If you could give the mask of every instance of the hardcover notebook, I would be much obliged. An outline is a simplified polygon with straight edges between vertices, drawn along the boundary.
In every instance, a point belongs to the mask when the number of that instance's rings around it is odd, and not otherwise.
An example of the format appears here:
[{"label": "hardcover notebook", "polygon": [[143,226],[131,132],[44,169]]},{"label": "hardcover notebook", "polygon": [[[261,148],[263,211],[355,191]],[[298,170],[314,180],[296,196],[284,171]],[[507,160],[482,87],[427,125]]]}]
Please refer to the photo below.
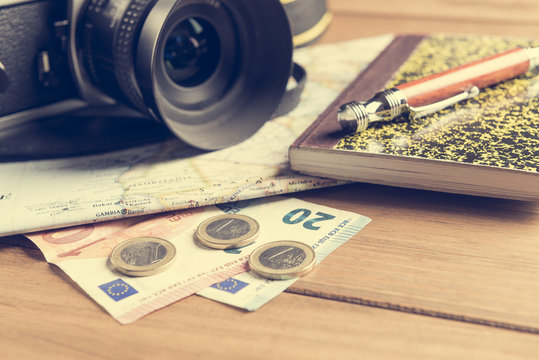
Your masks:
[{"label": "hardcover notebook", "polygon": [[515,39],[487,36],[473,36],[435,34],[428,36],[398,36],[351,84],[289,148],[290,166],[295,170],[312,175],[395,186],[485,196],[526,200],[539,200],[539,75],[530,73],[481,90],[478,96],[422,118],[408,121],[405,114],[393,122],[381,122],[373,124],[359,134],[345,134],[337,121],[337,111],[340,105],[355,100],[367,100],[380,90],[414,80],[517,47],[539,46],[539,40]]}]

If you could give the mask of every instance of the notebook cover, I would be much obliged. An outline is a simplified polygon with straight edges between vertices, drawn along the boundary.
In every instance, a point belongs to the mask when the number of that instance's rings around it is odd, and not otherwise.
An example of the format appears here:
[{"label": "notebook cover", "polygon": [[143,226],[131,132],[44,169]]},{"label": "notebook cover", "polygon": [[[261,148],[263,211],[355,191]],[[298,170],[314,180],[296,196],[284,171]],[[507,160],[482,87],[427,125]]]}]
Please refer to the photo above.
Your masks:
[{"label": "notebook cover", "polygon": [[[318,118],[290,147],[290,161],[293,169],[309,174],[309,163],[297,164],[297,153],[304,151],[321,151],[350,156],[375,156],[380,160],[380,167],[384,167],[383,159],[403,159],[410,163],[430,161],[470,168],[482,167],[507,172],[518,172],[522,175],[536,177],[539,188],[539,76],[531,73],[482,89],[478,96],[422,118],[411,121],[404,115],[392,122],[371,124],[366,130],[356,134],[346,134],[341,130],[337,120],[337,111],[341,104],[354,100],[367,100],[378,91],[517,47],[531,47],[539,45],[539,40],[483,36],[433,34],[426,36],[398,36],[380,55]],[[321,175],[319,166],[315,175]]]}]

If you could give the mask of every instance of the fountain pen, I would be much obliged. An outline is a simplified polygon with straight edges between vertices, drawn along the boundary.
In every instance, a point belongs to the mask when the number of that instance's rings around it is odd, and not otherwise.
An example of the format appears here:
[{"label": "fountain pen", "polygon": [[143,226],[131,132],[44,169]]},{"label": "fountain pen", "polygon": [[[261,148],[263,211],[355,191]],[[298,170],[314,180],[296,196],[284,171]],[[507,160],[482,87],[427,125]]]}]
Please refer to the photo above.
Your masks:
[{"label": "fountain pen", "polygon": [[507,52],[501,53],[414,81],[398,85],[394,87],[377,93],[369,100],[365,102],[354,101],[341,105],[338,111],[338,120],[343,130],[353,133],[363,131],[371,122],[390,121],[403,113],[408,113],[409,118],[414,119],[441,110],[458,102],[477,96],[482,88],[516,77],[534,69],[539,65],[539,47],[534,48],[516,48]]}]

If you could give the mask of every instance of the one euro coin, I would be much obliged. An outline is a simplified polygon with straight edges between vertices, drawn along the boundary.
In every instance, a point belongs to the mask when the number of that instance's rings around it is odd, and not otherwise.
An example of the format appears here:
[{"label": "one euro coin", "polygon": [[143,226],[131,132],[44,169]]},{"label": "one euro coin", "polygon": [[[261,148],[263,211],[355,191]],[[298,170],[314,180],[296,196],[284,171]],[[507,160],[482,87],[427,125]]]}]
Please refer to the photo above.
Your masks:
[{"label": "one euro coin", "polygon": [[130,276],[145,276],[154,275],[168,269],[174,262],[176,255],[176,247],[170,242],[161,238],[151,237],[137,237],[125,241],[116,246],[112,252],[110,258],[111,263],[117,271]]},{"label": "one euro coin", "polygon": [[316,256],[314,250],[309,246],[301,242],[284,240],[285,241],[276,241],[265,244],[257,248],[250,254],[249,261],[250,269],[256,274],[264,278],[281,280],[285,279],[289,279],[305,275],[312,270],[315,264]]},{"label": "one euro coin", "polygon": [[194,235],[198,241],[208,247],[216,249],[227,249],[243,247],[254,242],[259,233],[260,227],[258,222],[249,216],[236,214],[222,214],[204,220],[198,227]]}]

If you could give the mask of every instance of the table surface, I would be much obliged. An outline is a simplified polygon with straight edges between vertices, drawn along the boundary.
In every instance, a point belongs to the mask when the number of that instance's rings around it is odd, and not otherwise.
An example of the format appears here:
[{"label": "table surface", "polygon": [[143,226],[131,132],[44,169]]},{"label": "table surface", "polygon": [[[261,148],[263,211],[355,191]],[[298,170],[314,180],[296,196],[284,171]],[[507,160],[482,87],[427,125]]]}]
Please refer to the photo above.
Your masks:
[{"label": "table surface", "polygon": [[[184,359],[195,358],[317,359],[366,357],[379,359],[464,358],[506,359],[539,358],[539,204],[396,188],[359,183],[296,194],[302,199],[364,214],[374,221],[333,253],[313,271],[258,311],[249,313],[196,296],[180,301],[126,326],[122,326],[100,308],[59,269],[47,263],[38,250],[0,243],[0,316],[2,327],[0,338],[0,357],[7,359],[57,358],[64,359],[125,358],[129,359],[166,358]],[[329,0],[335,19],[321,41],[329,42],[387,33],[426,33],[436,31],[519,36],[539,38],[539,2],[532,0],[511,1],[499,0],[386,0],[381,7],[375,0]]]}]

